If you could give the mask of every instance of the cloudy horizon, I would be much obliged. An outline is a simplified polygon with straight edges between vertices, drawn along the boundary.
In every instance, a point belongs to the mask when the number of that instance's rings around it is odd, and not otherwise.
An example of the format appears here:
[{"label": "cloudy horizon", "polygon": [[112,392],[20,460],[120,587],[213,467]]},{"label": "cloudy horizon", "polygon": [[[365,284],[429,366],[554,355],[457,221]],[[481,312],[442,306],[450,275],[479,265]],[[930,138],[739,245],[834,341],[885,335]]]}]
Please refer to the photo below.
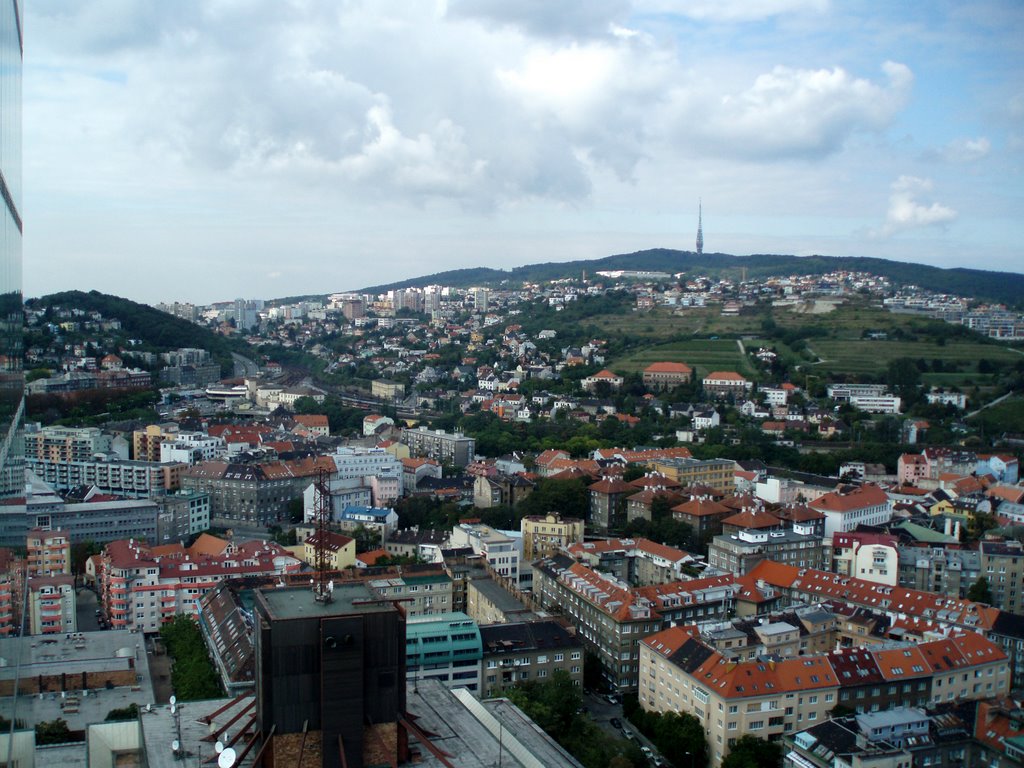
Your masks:
[{"label": "cloudy horizon", "polygon": [[1024,271],[1019,185],[1024,145],[1024,7],[1014,2],[898,4],[820,0],[663,0],[358,2],[195,0],[167,3],[98,0],[84,5],[35,0],[25,5],[24,132],[24,281],[26,297],[75,288],[100,290],[142,301],[210,301],[342,291],[464,267],[510,268],[536,262],[588,259],[658,247],[693,250],[699,200],[703,200],[705,252],[877,257],[939,266]]}]

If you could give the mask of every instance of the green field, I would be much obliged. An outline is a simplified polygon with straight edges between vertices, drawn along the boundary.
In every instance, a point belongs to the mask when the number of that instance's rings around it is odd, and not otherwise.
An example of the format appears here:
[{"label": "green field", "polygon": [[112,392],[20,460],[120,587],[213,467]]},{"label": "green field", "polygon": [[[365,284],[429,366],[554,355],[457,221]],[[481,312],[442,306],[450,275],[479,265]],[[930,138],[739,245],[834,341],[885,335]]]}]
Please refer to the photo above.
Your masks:
[{"label": "green field", "polygon": [[971,423],[983,422],[986,434],[995,436],[1006,432],[1019,433],[1024,432],[1024,396],[1015,395],[989,408],[983,410],[971,419]]},{"label": "green field", "polygon": [[[736,371],[751,378],[755,372],[740,351],[739,345],[735,339],[693,339],[657,345],[639,351],[627,357],[612,362],[610,367],[614,370],[627,372],[640,371],[655,362],[683,362],[695,368],[695,376],[702,377],[711,371],[720,370]],[[744,342],[748,345],[754,343],[756,349],[756,342]]]},{"label": "green field", "polygon": [[978,362],[983,359],[995,362],[1015,364],[1022,359],[1019,353],[1005,347],[993,345],[983,345],[962,341],[956,341],[941,345],[932,342],[819,338],[809,340],[808,347],[822,360],[813,364],[814,371],[852,375],[876,375],[884,373],[889,363],[898,358],[922,359],[928,361],[941,360],[944,364],[961,363],[961,371],[941,374],[932,374],[932,378],[951,383],[973,376],[976,382],[987,380],[989,376],[978,376]]}]

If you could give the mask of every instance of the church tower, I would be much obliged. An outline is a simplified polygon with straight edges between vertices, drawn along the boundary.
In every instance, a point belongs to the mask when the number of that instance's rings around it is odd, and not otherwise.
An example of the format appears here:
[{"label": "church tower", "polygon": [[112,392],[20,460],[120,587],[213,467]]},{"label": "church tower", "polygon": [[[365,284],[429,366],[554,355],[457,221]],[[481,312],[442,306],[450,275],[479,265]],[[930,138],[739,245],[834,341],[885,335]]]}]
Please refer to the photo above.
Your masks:
[{"label": "church tower", "polygon": [[699,200],[698,226],[696,238],[696,252],[699,256],[703,254],[703,244],[702,221],[702,204]]}]

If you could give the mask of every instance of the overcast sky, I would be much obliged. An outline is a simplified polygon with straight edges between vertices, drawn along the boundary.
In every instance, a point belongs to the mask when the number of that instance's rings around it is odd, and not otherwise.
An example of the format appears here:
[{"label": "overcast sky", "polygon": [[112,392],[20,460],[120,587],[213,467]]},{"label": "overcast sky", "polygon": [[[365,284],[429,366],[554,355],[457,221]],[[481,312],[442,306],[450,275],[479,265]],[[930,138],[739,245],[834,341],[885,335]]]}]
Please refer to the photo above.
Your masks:
[{"label": "overcast sky", "polygon": [[447,269],[593,258],[654,247],[694,249],[698,200],[703,199],[705,252],[866,255],[938,265],[1024,271],[1024,4],[1020,0],[896,2],[888,0],[413,0],[141,0],[25,1],[24,140],[24,289],[27,297],[72,288],[95,289],[145,301],[210,301],[340,291]]}]

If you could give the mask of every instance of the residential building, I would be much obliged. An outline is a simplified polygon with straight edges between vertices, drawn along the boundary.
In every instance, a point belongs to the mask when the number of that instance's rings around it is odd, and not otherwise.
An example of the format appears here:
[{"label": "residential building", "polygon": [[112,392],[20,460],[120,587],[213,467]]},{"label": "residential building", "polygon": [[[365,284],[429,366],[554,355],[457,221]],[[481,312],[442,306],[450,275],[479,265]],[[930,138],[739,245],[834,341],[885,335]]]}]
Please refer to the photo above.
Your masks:
[{"label": "residential building", "polygon": [[506,534],[482,524],[463,523],[453,527],[449,543],[454,547],[468,547],[485,559],[491,569],[498,575],[509,580],[513,584],[518,586],[520,582],[521,543]]},{"label": "residential building", "polygon": [[227,527],[243,525],[262,527],[272,525],[286,518],[289,504],[293,499],[298,498],[321,469],[330,472],[334,470],[334,465],[328,456],[290,461],[241,462],[214,461],[204,462],[187,468],[181,475],[181,487],[186,490],[209,493],[212,524]]},{"label": "residential building", "polygon": [[525,681],[535,680],[541,682],[551,679],[558,671],[566,672],[576,686],[583,686],[583,645],[575,635],[553,619],[536,621],[484,625],[479,627],[482,644],[482,683],[479,697],[488,698],[501,695],[502,691]]},{"label": "residential building", "polygon": [[133,539],[113,541],[106,546],[101,559],[100,592],[103,607],[114,629],[132,629],[147,633],[157,632],[163,623],[180,613],[197,616],[201,597],[224,580],[239,578],[278,576],[298,572],[302,562],[273,542],[253,541],[236,544],[203,534],[187,549],[180,544],[151,547]]},{"label": "residential building", "polygon": [[520,522],[523,544],[523,557],[526,562],[530,563],[537,559],[550,556],[562,549],[583,541],[584,521],[578,518],[562,517],[558,512],[552,512],[545,515],[524,516]]},{"label": "residential building", "polygon": [[722,532],[722,521],[734,513],[733,509],[707,496],[693,496],[687,501],[672,508],[672,514],[674,519],[690,526],[696,538],[702,542]]},{"label": "residential building", "polygon": [[606,369],[604,369],[593,375],[583,378],[580,383],[582,388],[587,391],[592,393],[596,392],[598,385],[602,383],[607,385],[610,391],[618,391],[624,382],[624,378]]},{"label": "residential building", "polygon": [[226,451],[225,441],[221,438],[207,435],[199,432],[180,432],[171,439],[160,440],[159,449],[159,462],[165,463],[196,464],[205,461],[210,461]]},{"label": "residential building", "polygon": [[453,593],[453,580],[439,565],[403,566],[398,574],[373,577],[366,584],[376,596],[383,600],[399,602],[408,616],[427,616],[446,613],[457,609]]},{"label": "residential building", "polygon": [[536,614],[517,598],[516,594],[506,587],[507,582],[500,583],[488,575],[468,579],[466,585],[466,613],[481,625],[526,621],[536,618]]},{"label": "residential building", "polygon": [[713,537],[708,548],[708,563],[720,572],[733,573],[739,576],[747,573],[763,560],[788,563],[799,567],[820,568],[824,563],[823,540],[812,521],[794,521],[788,523],[768,512],[749,510],[722,519],[722,533]]},{"label": "residential building", "polygon": [[28,466],[41,480],[59,490],[64,491],[81,486],[95,486],[99,492],[131,498],[143,498],[175,491],[180,487],[181,480],[187,468],[185,464],[149,461],[98,460],[58,462],[48,460],[28,459]]},{"label": "residential building", "polygon": [[644,586],[677,582],[684,578],[682,570],[683,565],[695,562],[696,558],[685,551],[639,537],[635,539],[613,539],[578,542],[566,548],[568,554],[590,568],[610,575],[619,580],[635,586]]},{"label": "residential building", "polygon": [[332,520],[343,530],[351,531],[361,526],[379,532],[381,543],[385,541],[388,535],[397,528],[398,516],[394,509],[351,505],[345,507],[338,513],[332,515]]},{"label": "residential building", "polygon": [[645,368],[642,374],[643,383],[646,388],[654,390],[660,390],[671,389],[690,382],[693,376],[693,370],[689,365],[679,362],[655,362]]},{"label": "residential building", "polygon": [[899,574],[898,582],[901,587],[964,598],[970,588],[982,574],[980,551],[959,548],[934,546],[928,547],[899,545],[897,549]]},{"label": "residential building", "polygon": [[534,567],[534,595],[541,608],[547,609],[557,607],[563,617],[575,626],[577,635],[587,649],[593,651],[601,662],[603,680],[615,691],[636,690],[639,672],[639,646],[642,639],[673,623],[689,623],[723,617],[732,609],[734,590],[732,577],[720,577],[637,588],[633,588],[613,577],[603,575],[561,554],[538,562]]},{"label": "residential building", "polygon": [[26,424],[24,434],[25,456],[41,461],[61,462],[78,461],[89,461],[99,454],[107,454],[111,448],[111,437],[95,427],[76,428],[56,426],[47,426],[43,427],[37,424]]},{"label": "residential building", "polygon": [[704,378],[702,383],[705,392],[712,397],[723,398],[731,396],[736,397],[742,397],[752,390],[753,384],[738,373],[731,371],[715,371],[710,373]]},{"label": "residential building", "polygon": [[[867,650],[847,649],[833,653],[780,659],[761,658],[738,662],[706,646],[684,627],[673,627],[641,641],[639,702],[645,710],[656,712],[678,711],[698,717],[707,733],[711,766],[718,766],[736,739],[748,734],[774,740],[807,724],[829,720],[833,709],[844,701],[853,710],[862,698],[843,698],[842,694],[863,692],[861,669],[878,680],[874,710],[904,705],[908,699],[922,705],[938,700],[981,699],[1004,694],[1009,688],[1009,664],[997,645],[972,632],[916,645],[907,643]],[[842,660],[848,655],[860,657],[866,654],[874,661],[862,667]],[[778,634],[792,634],[787,625],[779,628]]]},{"label": "residential building", "polygon": [[847,486],[826,494],[808,503],[808,507],[825,515],[825,537],[830,538],[836,533],[853,531],[860,525],[878,526],[890,521],[892,517],[892,503],[883,489],[873,484],[865,484],[860,486]]},{"label": "residential building", "polygon": [[402,429],[401,441],[409,447],[411,456],[432,458],[443,464],[447,463],[459,467],[465,466],[473,461],[475,453],[475,440],[460,433],[449,434],[443,430],[430,430],[426,427],[419,427],[415,429]]},{"label": "residential building", "polygon": [[28,632],[33,635],[64,634],[77,631],[76,603],[74,577],[67,575],[55,575],[29,578],[27,584]]},{"label": "residential building", "polygon": [[160,447],[163,441],[173,441],[179,432],[179,426],[175,422],[155,425],[148,425],[144,429],[134,431],[132,437],[132,459],[137,461],[160,462]]},{"label": "residential building", "polygon": [[626,501],[627,497],[637,492],[635,487],[617,477],[607,477],[593,484],[588,487],[590,502],[588,525],[596,531],[604,531],[617,530],[625,524]]},{"label": "residential building", "polygon": [[1014,614],[1024,614],[1024,549],[1019,541],[1009,540],[1004,542],[983,541],[979,544],[980,562],[979,575],[986,578],[992,597],[992,605],[1004,611]]},{"label": "residential building", "polygon": [[450,534],[447,530],[427,529],[421,529],[416,526],[409,528],[392,531],[385,540],[384,547],[391,557],[407,557],[429,562],[440,562],[439,549],[447,543]]},{"label": "residential building", "polygon": [[30,578],[45,576],[71,575],[71,539],[63,530],[45,530],[36,528],[29,531],[26,543],[27,555],[26,554],[27,574]]},{"label": "residential building", "polygon": [[209,529],[210,525],[210,494],[191,491],[182,491],[177,493],[154,497],[152,501],[158,506],[157,525],[155,544],[164,544],[184,541]]},{"label": "residential building", "polygon": [[[154,541],[157,534],[157,522],[158,506],[154,501],[140,499],[77,503],[71,504],[59,499],[29,497],[27,507],[27,513],[20,516],[17,526],[10,524],[4,532],[4,538],[15,537],[17,546],[23,545],[30,528],[39,528],[45,531],[59,529],[73,544],[86,541],[102,544],[124,536]],[[9,518],[5,523],[14,523]]]},{"label": "residential building", "polygon": [[735,462],[727,459],[718,459],[702,460],[678,457],[653,461],[653,470],[682,486],[704,486],[724,495],[732,493],[735,488]]},{"label": "residential building", "polygon": [[899,565],[898,542],[897,537],[885,534],[862,532],[835,533],[832,538],[832,570],[843,576],[852,576],[872,582],[894,586],[899,582]]},{"label": "residential building", "polygon": [[[356,558],[355,539],[330,531],[325,532],[326,543],[324,548],[325,552],[325,567],[330,570],[339,571],[345,568],[354,567]],[[318,531],[314,531],[311,535],[307,536],[303,543],[303,560],[308,565],[317,567],[317,548],[320,540]]]}]

